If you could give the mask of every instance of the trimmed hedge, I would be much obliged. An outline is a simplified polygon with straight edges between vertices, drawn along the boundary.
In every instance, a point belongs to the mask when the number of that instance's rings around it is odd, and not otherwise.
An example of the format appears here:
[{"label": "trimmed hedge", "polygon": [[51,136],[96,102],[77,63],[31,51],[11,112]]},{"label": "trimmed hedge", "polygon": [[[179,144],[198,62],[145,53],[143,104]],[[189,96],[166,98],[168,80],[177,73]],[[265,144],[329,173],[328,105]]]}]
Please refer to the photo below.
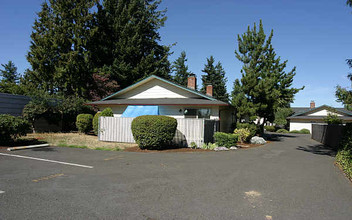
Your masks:
[{"label": "trimmed hedge", "polygon": [[95,136],[96,135],[98,135],[99,123],[99,117],[101,116],[101,112],[97,112],[94,116],[92,122],[92,124]]},{"label": "trimmed hedge", "polygon": [[99,116],[106,117],[113,117],[113,115],[114,117],[113,112],[111,108],[105,108],[101,113],[101,115]]},{"label": "trimmed hedge", "polygon": [[141,149],[162,149],[168,147],[171,143],[172,140],[175,135],[176,130],[177,126],[177,120],[174,118],[166,116],[154,115],[146,115],[144,116],[140,116],[135,118],[132,122],[131,128],[133,136],[136,142]]},{"label": "trimmed hedge", "polygon": [[30,124],[25,120],[21,117],[17,117],[7,114],[0,114],[0,145],[7,144],[14,141],[18,137],[26,135],[27,133],[30,129]]},{"label": "trimmed hedge", "polygon": [[232,146],[236,146],[238,139],[238,135],[226,133],[220,132],[215,132],[213,138],[214,136],[215,142],[218,146],[230,148]]},{"label": "trimmed hedge", "polygon": [[264,129],[269,132],[275,132],[275,130],[276,130],[274,126],[264,126]]},{"label": "trimmed hedge", "polygon": [[92,130],[92,125],[93,115],[89,114],[79,114],[76,119],[76,126],[79,132],[83,133],[87,133]]}]

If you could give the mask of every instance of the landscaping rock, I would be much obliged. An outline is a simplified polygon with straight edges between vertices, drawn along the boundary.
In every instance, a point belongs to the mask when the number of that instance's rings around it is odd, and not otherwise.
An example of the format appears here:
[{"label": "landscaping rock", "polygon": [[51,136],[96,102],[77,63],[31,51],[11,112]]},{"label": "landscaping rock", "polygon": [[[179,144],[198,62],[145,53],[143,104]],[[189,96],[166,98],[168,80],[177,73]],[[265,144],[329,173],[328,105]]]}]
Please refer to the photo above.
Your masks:
[{"label": "landscaping rock", "polygon": [[255,136],[251,138],[250,143],[253,144],[266,144],[266,142],[264,138],[256,136]]},{"label": "landscaping rock", "polygon": [[228,151],[229,149],[225,147],[217,147],[213,150],[218,151]]},{"label": "landscaping rock", "polygon": [[235,146],[233,146],[229,148],[231,149],[229,150],[235,150],[239,149]]}]

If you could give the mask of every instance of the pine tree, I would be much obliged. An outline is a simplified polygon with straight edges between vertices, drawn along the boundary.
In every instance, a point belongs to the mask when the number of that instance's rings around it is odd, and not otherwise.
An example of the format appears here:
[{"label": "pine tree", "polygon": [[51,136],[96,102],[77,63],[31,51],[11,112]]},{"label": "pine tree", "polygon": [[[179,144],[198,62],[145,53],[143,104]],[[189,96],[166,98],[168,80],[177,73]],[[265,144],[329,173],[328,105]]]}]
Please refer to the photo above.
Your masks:
[{"label": "pine tree", "polygon": [[227,78],[225,76],[225,72],[223,68],[221,63],[219,61],[214,67],[215,60],[213,56],[210,56],[207,60],[207,65],[206,63],[203,70],[202,71],[207,75],[202,75],[202,87],[200,91],[203,93],[206,93],[206,86],[210,83],[213,87],[213,97],[219,100],[226,102],[228,102],[228,96],[227,92],[226,87]]},{"label": "pine tree", "polygon": [[188,71],[188,67],[186,64],[187,60],[185,51],[182,51],[180,57],[179,57],[174,61],[172,67],[171,65],[172,70],[174,73],[173,80],[180,85],[185,86],[187,86],[187,82],[188,78],[192,73],[193,72]]},{"label": "pine tree", "polygon": [[18,73],[17,72],[17,68],[13,62],[9,60],[7,64],[1,64],[1,66],[5,69],[1,70],[0,71],[0,76],[2,77],[1,81],[5,83],[18,83],[19,78],[20,78]]},{"label": "pine tree", "polygon": [[90,11],[96,3],[96,0],[80,0],[62,1],[50,0],[49,3],[44,2],[36,20],[33,26],[33,31],[31,35],[31,44],[27,59],[32,66],[32,70],[27,72],[28,76],[26,78],[40,88],[51,93],[61,93],[65,95],[76,95],[87,98],[89,97],[89,87],[94,83],[93,78],[90,54],[89,46],[90,36],[97,30],[92,25],[93,15]]},{"label": "pine tree", "polygon": [[[236,79],[234,86],[234,90],[232,93],[232,103],[235,107],[238,115],[242,116],[246,114],[253,114],[247,116],[257,116],[264,119],[264,123],[262,125],[267,121],[274,121],[274,113],[281,107],[288,107],[291,102],[293,102],[295,94],[304,88],[291,88],[296,69],[294,67],[288,74],[284,71],[286,67],[287,61],[281,62],[281,58],[276,55],[271,42],[273,35],[273,29],[268,38],[266,37],[262,23],[260,20],[259,30],[258,31],[255,23],[253,29],[248,28],[247,32],[240,36],[238,36],[238,51],[235,52],[237,59],[244,63],[241,71],[242,77],[240,81]],[[246,107],[241,106],[240,103],[246,103]]]},{"label": "pine tree", "polygon": [[[335,94],[337,98],[337,101],[343,103],[348,110],[352,110],[352,90],[349,90],[345,88],[340,87],[342,86],[337,86],[336,88],[336,92]],[[348,59],[347,61],[348,67],[352,69],[352,59]],[[351,82],[352,85],[352,73],[349,73],[347,77]]]},{"label": "pine tree", "polygon": [[160,36],[158,29],[163,26],[166,19],[165,15],[165,11],[159,11],[158,8],[160,1],[150,0],[106,0],[99,6],[97,15],[98,31],[94,38],[102,44],[95,48],[98,52],[92,54],[100,57],[93,57],[92,61],[104,72],[108,74],[121,85],[121,89],[141,79],[153,74],[166,78],[170,78],[169,74],[170,70],[170,64],[168,60],[169,52],[169,47],[165,46],[159,44]]}]

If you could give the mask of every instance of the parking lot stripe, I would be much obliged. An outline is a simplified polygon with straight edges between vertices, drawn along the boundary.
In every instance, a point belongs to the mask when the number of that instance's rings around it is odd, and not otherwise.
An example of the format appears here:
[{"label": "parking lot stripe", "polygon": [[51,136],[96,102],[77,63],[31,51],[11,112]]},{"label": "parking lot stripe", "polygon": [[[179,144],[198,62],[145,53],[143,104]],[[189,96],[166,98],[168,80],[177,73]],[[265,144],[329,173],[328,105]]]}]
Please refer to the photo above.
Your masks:
[{"label": "parking lot stripe", "polygon": [[25,156],[10,154],[0,153],[0,155],[7,156],[22,158],[26,159],[30,159],[35,160],[48,162],[62,164],[67,165],[80,167],[93,169],[92,168],[94,167],[92,166],[90,166],[78,164],[65,162],[58,161],[45,159],[40,158],[36,158],[27,156]]},{"label": "parking lot stripe", "polygon": [[5,191],[1,191],[0,189],[0,194],[5,193]]},{"label": "parking lot stripe", "polygon": [[55,174],[40,178],[32,180],[33,182],[37,182],[45,180],[47,180],[58,177],[65,175],[62,173],[58,173],[60,174]]}]

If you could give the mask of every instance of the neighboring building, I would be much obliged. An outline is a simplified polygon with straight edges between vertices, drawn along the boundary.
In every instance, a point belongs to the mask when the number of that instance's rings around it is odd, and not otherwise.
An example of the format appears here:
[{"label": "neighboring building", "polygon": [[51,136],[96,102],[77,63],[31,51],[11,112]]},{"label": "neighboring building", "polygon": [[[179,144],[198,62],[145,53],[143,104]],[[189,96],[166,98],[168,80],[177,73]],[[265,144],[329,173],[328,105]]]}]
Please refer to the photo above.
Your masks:
[{"label": "neighboring building", "polygon": [[132,85],[101,100],[87,104],[95,106],[100,110],[109,107],[113,110],[114,117],[136,117],[142,115],[164,115],[176,118],[200,118],[211,119],[220,121],[220,130],[222,131],[231,132],[231,128],[234,118],[233,110],[230,104],[217,100],[212,97],[213,93],[213,86],[209,84],[206,90],[207,94],[206,95],[195,91],[196,85],[196,78],[194,74],[188,78],[188,84],[187,88],[179,85],[175,83],[153,75]]},{"label": "neighboring building", "polygon": [[[347,123],[352,122],[352,112],[347,110],[343,108],[335,108],[329,107],[331,106],[324,105],[317,107],[315,107],[315,103],[316,102],[312,101],[309,108],[292,107],[294,114],[287,119],[290,121],[290,131],[295,130],[300,130],[304,128],[309,130],[311,133],[312,129],[312,124],[325,124],[324,120],[329,113],[334,114],[335,114],[344,122],[342,123]],[[332,109],[336,110],[335,111],[331,111]]]},{"label": "neighboring building", "polygon": [[23,108],[24,110],[25,105],[29,103],[30,99],[29,97],[21,95],[16,95],[4,93],[0,93],[0,114],[9,114],[15,116],[21,116],[22,114]]}]

